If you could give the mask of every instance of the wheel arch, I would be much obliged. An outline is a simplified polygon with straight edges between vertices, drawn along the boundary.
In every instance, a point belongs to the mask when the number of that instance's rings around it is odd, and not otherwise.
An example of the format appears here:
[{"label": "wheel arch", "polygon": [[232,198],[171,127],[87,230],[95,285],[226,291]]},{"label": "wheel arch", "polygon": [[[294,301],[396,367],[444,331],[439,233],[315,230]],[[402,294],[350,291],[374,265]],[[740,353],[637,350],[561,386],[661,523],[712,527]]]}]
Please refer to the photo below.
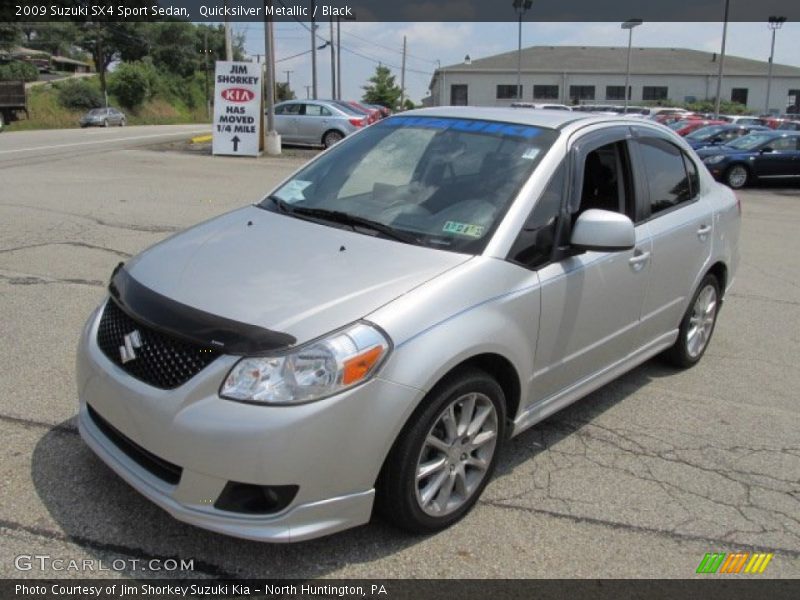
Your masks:
[{"label": "wheel arch", "polygon": [[339,133],[343,138],[348,135],[341,129],[337,127],[331,127],[326,129],[322,135],[320,139],[320,143],[324,146],[325,138],[328,134],[332,132]]}]

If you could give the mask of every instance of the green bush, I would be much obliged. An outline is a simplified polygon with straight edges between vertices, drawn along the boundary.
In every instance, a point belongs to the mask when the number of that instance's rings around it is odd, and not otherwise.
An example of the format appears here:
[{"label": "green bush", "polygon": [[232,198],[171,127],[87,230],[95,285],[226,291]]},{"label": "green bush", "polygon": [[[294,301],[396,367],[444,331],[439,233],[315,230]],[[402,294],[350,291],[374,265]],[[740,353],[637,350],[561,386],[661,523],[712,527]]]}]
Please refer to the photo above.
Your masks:
[{"label": "green bush", "polygon": [[81,79],[72,79],[56,85],[58,102],[65,108],[73,110],[87,110],[100,107],[104,105],[104,100],[100,91],[96,86],[85,80]]},{"label": "green bush", "polygon": [[28,82],[37,80],[39,76],[39,71],[35,66],[29,63],[21,61],[13,61],[7,64],[0,65],[0,81],[21,80]]},{"label": "green bush", "polygon": [[109,92],[116,96],[122,106],[131,109],[135,109],[151,96],[151,86],[155,81],[156,76],[151,65],[136,61],[138,62],[123,63],[116,68],[109,78]]}]

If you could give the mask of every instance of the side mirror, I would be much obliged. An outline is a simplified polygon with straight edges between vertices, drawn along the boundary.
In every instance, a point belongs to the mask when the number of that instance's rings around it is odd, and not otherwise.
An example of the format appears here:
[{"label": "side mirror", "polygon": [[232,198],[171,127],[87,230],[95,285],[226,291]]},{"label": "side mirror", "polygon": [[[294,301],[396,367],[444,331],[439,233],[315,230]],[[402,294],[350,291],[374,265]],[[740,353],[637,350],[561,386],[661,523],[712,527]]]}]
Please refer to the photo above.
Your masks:
[{"label": "side mirror", "polygon": [[774,152],[774,149],[772,147],[768,146],[764,147],[760,150],[761,155],[762,154],[770,153]]},{"label": "side mirror", "polygon": [[635,244],[635,233],[633,221],[625,215],[611,211],[596,209],[589,209],[582,213],[578,218],[573,228],[570,242],[573,247],[583,250],[608,251],[620,251],[633,248]]}]

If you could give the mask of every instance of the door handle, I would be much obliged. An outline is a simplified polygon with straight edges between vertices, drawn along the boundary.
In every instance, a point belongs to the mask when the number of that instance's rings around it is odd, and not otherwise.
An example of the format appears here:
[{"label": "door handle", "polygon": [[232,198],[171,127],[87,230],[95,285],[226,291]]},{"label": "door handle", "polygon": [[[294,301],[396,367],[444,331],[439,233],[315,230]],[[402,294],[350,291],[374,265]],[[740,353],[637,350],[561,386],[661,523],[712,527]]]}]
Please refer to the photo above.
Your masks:
[{"label": "door handle", "polygon": [[637,250],[634,255],[634,256],[629,259],[629,263],[634,270],[635,271],[640,271],[650,256],[650,251],[639,251]]},{"label": "door handle", "polygon": [[710,225],[703,225],[697,230],[697,234],[700,239],[704,241],[704,238],[711,232],[712,228]]}]

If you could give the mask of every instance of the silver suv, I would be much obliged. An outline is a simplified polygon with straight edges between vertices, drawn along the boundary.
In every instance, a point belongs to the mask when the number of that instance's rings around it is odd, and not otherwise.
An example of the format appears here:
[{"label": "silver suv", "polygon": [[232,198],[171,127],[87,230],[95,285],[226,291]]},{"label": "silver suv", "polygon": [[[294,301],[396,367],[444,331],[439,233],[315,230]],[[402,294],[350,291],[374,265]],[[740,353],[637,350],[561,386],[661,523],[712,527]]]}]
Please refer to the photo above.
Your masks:
[{"label": "silver suv", "polygon": [[108,297],[89,318],[78,349],[79,428],[85,442],[128,483],[178,519],[230,535],[268,541],[298,541],[367,523],[375,507],[393,523],[412,531],[434,531],[453,524],[470,510],[488,483],[503,442],[659,353],[679,367],[691,367],[702,358],[737,266],[740,208],[732,191],[715,182],[684,141],[666,128],[640,120],[592,116],[582,112],[462,108],[424,109],[385,119],[342,141],[291,176],[260,202],[208,221],[152,247],[113,271]]},{"label": "silver suv", "polygon": [[275,129],[285,143],[312,145],[321,145],[327,148],[342,140],[346,136],[364,127],[368,124],[366,115],[355,110],[340,102],[316,100],[292,100],[279,103],[275,107]]}]

